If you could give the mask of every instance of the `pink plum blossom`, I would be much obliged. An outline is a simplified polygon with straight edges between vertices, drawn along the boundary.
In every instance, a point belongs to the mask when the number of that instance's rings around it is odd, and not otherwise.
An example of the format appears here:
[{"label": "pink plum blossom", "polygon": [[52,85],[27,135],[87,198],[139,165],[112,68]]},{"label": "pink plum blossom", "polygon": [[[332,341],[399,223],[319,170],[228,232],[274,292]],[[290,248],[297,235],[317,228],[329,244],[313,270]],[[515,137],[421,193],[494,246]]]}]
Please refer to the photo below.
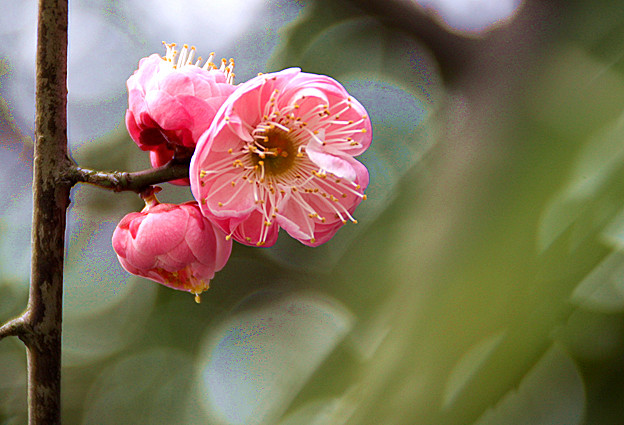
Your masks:
[{"label": "pink plum blossom", "polygon": [[260,75],[240,85],[221,107],[209,129],[201,136],[191,161],[190,176],[192,193],[199,202],[202,213],[237,241],[247,245],[269,246],[275,243],[280,227],[306,245],[316,246],[329,240],[343,224],[350,220],[356,222],[352,214],[357,205],[367,196],[363,193],[369,182],[368,169],[354,158],[366,150],[371,142],[371,124],[364,107],[337,82],[330,77],[301,72],[297,67],[278,72]]},{"label": "pink plum blossom", "polygon": [[[228,65],[224,58],[219,69],[211,61],[214,56],[213,52],[204,65],[200,66],[201,58],[193,62],[196,48],[184,45],[178,55],[175,44],[165,44],[167,49],[165,57],[155,54],[140,60],[138,68],[127,82],[129,107],[126,113],[126,125],[131,137],[142,150],[156,152],[149,156],[153,166],[163,165],[176,156],[189,157],[192,153],[199,137],[210,125],[217,111],[226,99],[235,89],[233,82],[233,60]],[[177,184],[189,184],[180,179]]]},{"label": "pink plum blossom", "polygon": [[113,247],[122,266],[130,273],[147,278],[172,288],[196,294],[196,301],[199,302],[199,294],[208,289],[210,280],[214,277],[215,272],[223,268],[231,254],[232,242],[226,239],[225,233],[215,226],[202,215],[196,202],[190,202],[179,205],[158,202],[152,193],[146,199],[146,207],[140,212],[134,212],[125,216],[116,227],[112,239]]}]

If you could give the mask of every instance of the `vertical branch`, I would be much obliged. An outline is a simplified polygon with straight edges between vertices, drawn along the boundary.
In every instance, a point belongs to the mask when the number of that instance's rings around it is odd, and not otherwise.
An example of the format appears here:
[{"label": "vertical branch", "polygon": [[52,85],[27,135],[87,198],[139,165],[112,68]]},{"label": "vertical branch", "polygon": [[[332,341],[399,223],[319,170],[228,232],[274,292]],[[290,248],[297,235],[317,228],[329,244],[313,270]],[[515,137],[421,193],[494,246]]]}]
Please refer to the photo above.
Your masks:
[{"label": "vertical branch", "polygon": [[61,398],[60,384],[61,370],[61,334],[65,216],[69,201],[70,185],[63,176],[69,166],[67,154],[66,122],[67,78],[67,40],[68,0],[39,0],[36,69],[36,108],[34,161],[31,283],[27,319],[31,332],[22,337],[28,348],[28,376],[29,424],[60,424]]}]

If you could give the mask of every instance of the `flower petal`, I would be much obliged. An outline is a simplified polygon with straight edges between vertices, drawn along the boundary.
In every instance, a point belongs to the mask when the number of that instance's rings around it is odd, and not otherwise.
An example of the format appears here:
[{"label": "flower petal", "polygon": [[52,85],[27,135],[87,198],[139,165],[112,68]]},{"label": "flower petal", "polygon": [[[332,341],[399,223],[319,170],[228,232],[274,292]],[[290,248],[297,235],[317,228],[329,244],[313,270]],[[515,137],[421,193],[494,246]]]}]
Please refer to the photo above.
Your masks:
[{"label": "flower petal", "polygon": [[351,164],[348,160],[340,157],[323,152],[323,150],[317,143],[309,143],[306,148],[306,152],[312,162],[316,164],[320,168],[333,174],[338,177],[346,179],[352,182],[356,180],[356,173]]}]

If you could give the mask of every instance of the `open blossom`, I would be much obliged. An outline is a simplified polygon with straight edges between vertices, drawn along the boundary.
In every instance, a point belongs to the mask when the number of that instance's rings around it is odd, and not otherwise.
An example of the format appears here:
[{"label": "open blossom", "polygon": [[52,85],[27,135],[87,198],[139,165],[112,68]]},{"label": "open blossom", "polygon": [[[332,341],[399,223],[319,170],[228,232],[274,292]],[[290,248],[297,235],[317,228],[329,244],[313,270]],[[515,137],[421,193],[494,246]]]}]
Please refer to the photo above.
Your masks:
[{"label": "open blossom", "polygon": [[233,60],[229,64],[223,59],[220,69],[211,62],[214,56],[213,52],[202,67],[200,58],[194,61],[195,48],[184,45],[178,55],[175,44],[165,44],[167,49],[164,58],[157,54],[141,59],[138,68],[127,82],[129,107],[126,113],[126,125],[131,137],[142,150],[151,151],[150,158],[153,166],[165,164],[176,154],[180,156],[191,156],[199,136],[209,127],[218,109],[235,89],[233,82]]},{"label": "open blossom", "polygon": [[280,227],[306,245],[315,246],[328,241],[341,226],[350,220],[356,222],[351,213],[366,196],[363,192],[370,180],[366,167],[353,158],[366,150],[371,142],[371,124],[363,106],[348,94],[342,86],[330,77],[302,72],[296,67],[278,72],[260,75],[240,85],[222,106],[209,129],[199,139],[190,169],[191,189],[204,215],[221,227],[227,234],[243,244],[269,246],[275,243]]},{"label": "open blossom", "polygon": [[140,212],[134,212],[125,216],[116,227],[112,239],[113,247],[122,266],[130,273],[147,278],[172,288],[196,294],[196,301],[199,302],[199,294],[208,289],[210,281],[216,272],[224,267],[231,253],[232,243],[226,239],[226,235],[202,215],[195,201],[179,205],[158,202],[153,194],[146,198],[146,207]]}]

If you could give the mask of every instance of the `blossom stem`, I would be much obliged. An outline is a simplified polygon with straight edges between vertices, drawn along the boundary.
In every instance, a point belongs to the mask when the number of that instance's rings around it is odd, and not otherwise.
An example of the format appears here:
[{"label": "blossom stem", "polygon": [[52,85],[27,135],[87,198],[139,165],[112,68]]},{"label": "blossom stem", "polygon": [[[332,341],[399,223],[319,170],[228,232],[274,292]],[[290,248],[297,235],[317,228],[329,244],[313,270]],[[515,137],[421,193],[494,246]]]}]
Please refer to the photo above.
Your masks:
[{"label": "blossom stem", "polygon": [[72,185],[78,183],[86,183],[118,192],[123,191],[132,191],[140,193],[150,186],[182,178],[188,177],[190,159],[182,162],[174,161],[160,167],[134,172],[124,172],[114,171],[108,172],[95,170],[77,166],[72,167],[67,171],[67,175]]}]

